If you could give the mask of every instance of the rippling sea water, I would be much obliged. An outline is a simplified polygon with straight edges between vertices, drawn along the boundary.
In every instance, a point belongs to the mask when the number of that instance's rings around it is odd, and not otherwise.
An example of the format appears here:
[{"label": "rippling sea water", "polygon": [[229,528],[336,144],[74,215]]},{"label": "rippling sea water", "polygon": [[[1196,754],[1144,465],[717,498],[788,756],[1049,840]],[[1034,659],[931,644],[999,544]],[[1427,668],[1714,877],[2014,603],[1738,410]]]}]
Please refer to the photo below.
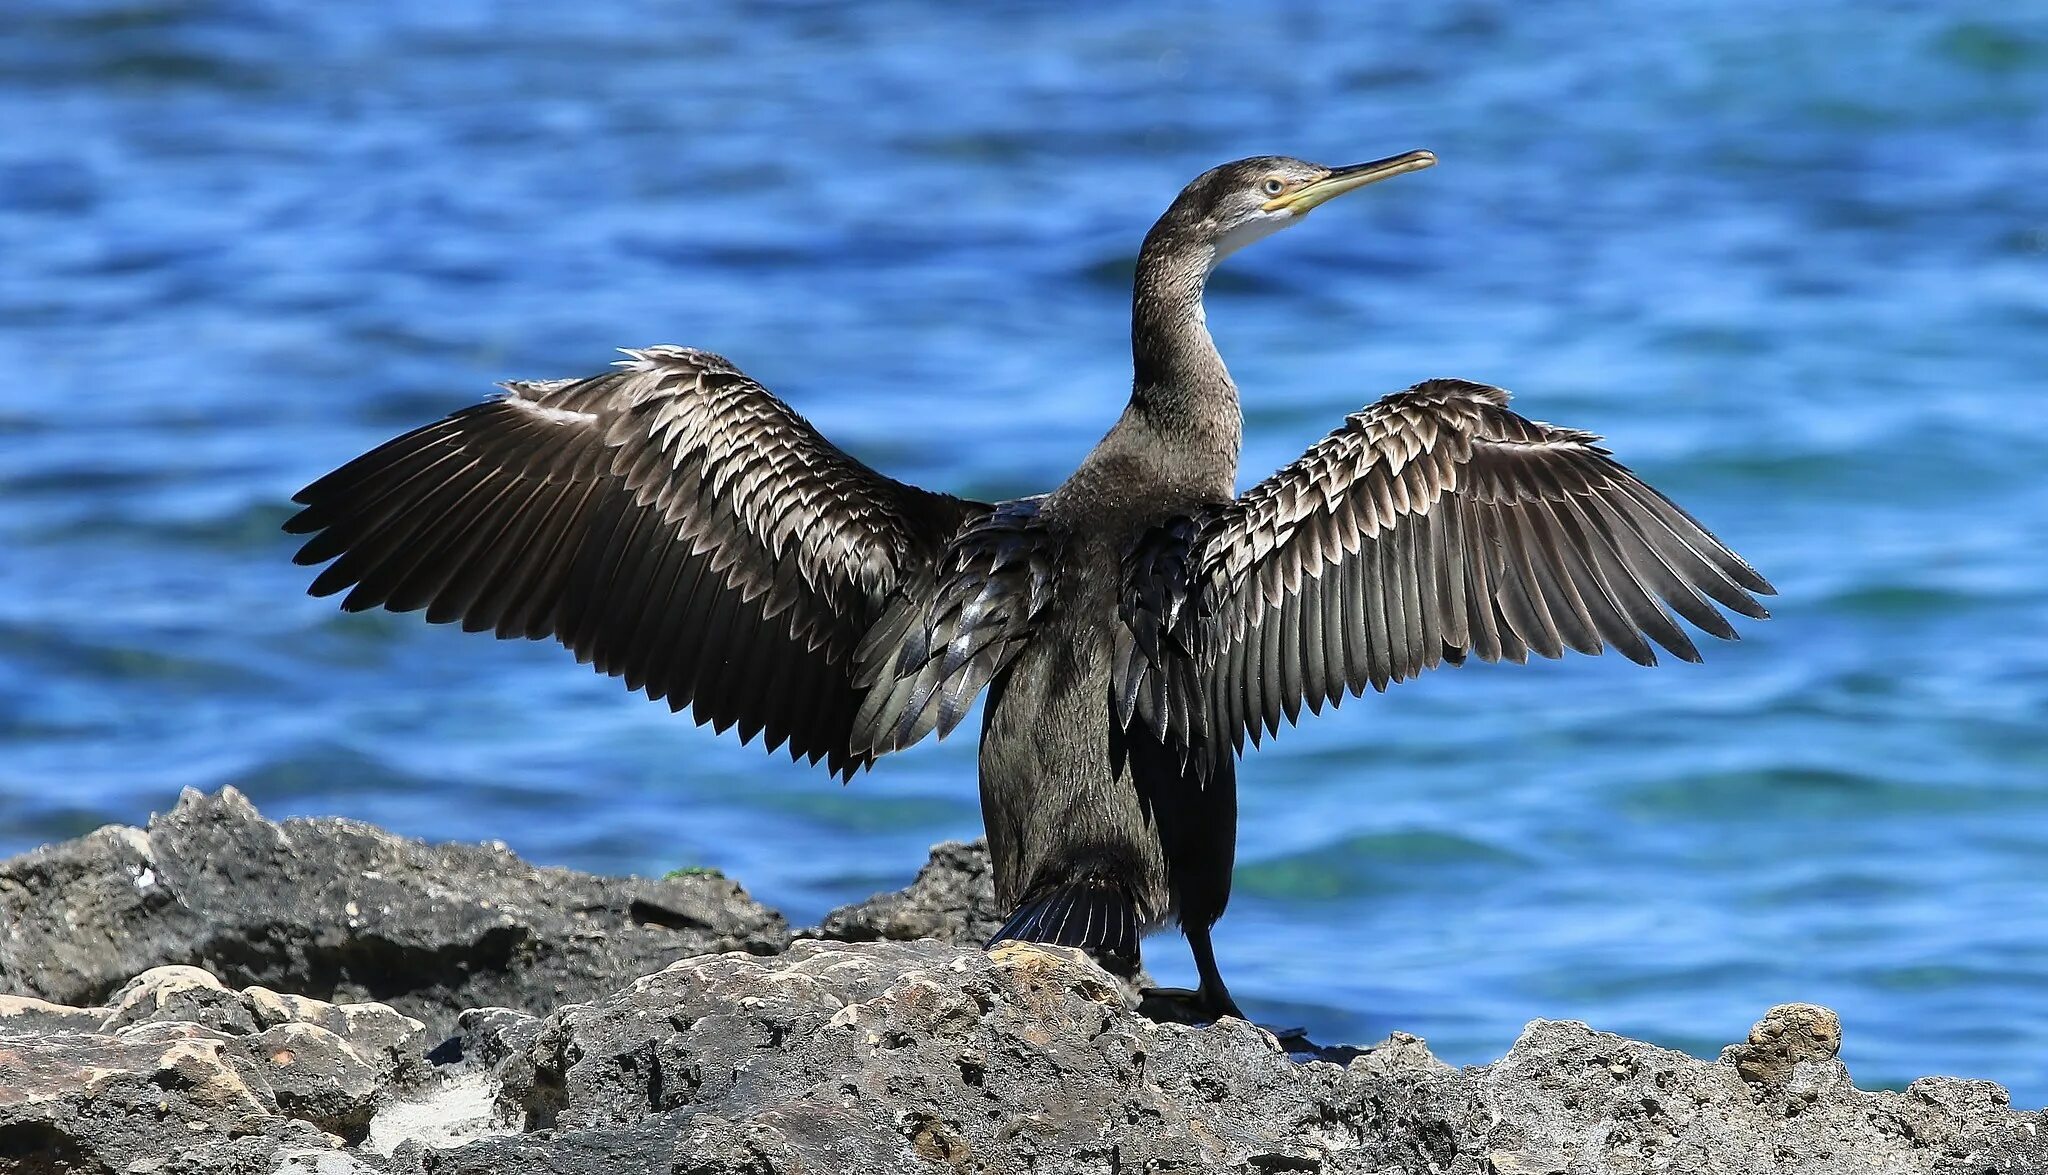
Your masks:
[{"label": "rippling sea water", "polygon": [[[857,454],[902,478],[988,497],[1049,488],[1103,432],[1127,394],[1127,282],[1139,236],[1183,182],[1215,161],[1276,150],[1336,162],[1432,147],[1443,164],[1341,203],[1230,262],[1211,286],[1210,321],[1246,395],[1248,479],[1282,463],[1360,404],[1429,375],[1460,375],[1513,388],[1525,413],[1594,430],[1776,580],[1775,619],[1692,665],[1641,670],[1614,659],[1441,672],[1288,732],[1245,764],[1238,892],[1218,940],[1224,970],[1256,1016],[1359,1042],[1399,1027],[1463,1064],[1501,1053],[1531,1016],[1569,1017],[1711,1055],[1774,1001],[1818,1000],[1842,1012],[1850,1067],[1866,1085],[1940,1071],[2001,1080],[2024,1106],[2048,1103],[2048,196],[2048,20],[2037,6],[1997,3],[1445,4],[1359,16],[1354,5],[798,5],[9,0],[0,35],[0,854],[169,807],[180,787],[241,786],[268,814],[348,814],[426,838],[503,839],[534,860],[621,873],[715,864],[800,921],[910,877],[931,841],[978,832],[972,738],[916,749],[847,787],[671,717],[544,645],[506,644],[308,599],[279,526],[296,487],[386,436],[480,397],[496,379],[589,373],[621,346],[671,340],[726,352]],[[1185,950],[1162,936],[1149,953],[1163,979],[1188,979]]]}]

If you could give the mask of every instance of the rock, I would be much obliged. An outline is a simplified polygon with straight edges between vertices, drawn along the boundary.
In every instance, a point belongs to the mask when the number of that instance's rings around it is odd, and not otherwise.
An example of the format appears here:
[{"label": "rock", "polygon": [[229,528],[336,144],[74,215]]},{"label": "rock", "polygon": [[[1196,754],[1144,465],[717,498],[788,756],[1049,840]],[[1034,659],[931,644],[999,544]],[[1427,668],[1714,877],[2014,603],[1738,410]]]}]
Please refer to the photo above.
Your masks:
[{"label": "rock", "polygon": [[[118,989],[109,1008],[75,1009],[38,1002],[35,1032],[0,1036],[0,1044],[15,1043],[22,1071],[62,1073],[67,1065],[107,1082],[155,1057],[155,1069],[128,1076],[189,1090],[204,1105],[235,1110],[225,1120],[189,1119],[185,1126],[196,1135],[218,1130],[227,1136],[264,1135],[274,1141],[293,1137],[292,1118],[312,1126],[314,1136],[337,1145],[363,1141],[374,1113],[393,1099],[424,1084],[431,1075],[419,1048],[423,1025],[381,1004],[340,1005],[256,987],[235,993],[204,969],[176,964],[146,971]],[[63,1099],[41,1096],[22,1101],[16,1112],[33,1116],[37,1130],[60,1130],[74,1115]],[[202,1078],[194,1068],[200,1055],[219,1072]],[[112,1100],[117,1106],[128,1086],[116,1084]],[[95,1104],[105,1105],[107,1097],[94,1093]],[[164,1056],[178,1061],[166,1070]]]},{"label": "rock", "polygon": [[[474,1072],[484,1076],[492,1126],[525,1121],[525,1107],[536,1075],[528,1052],[540,1033],[541,1019],[508,1008],[471,1009],[459,1018],[457,1034],[442,1043],[429,1058],[450,1078]],[[479,1112],[471,1109],[470,1118],[479,1117]]]},{"label": "rock", "polygon": [[1723,1053],[1723,1059],[1732,1062],[1743,1079],[1767,1090],[1780,1090],[1791,1080],[1801,1063],[1833,1061],[1839,1054],[1842,1039],[1840,1021],[1830,1009],[1810,1004],[1790,1004],[1773,1007],[1751,1030],[1747,1043],[1729,1046]]},{"label": "rock", "polygon": [[127,1036],[152,1023],[205,1028],[218,1039],[252,1038],[237,1045],[254,1058],[262,1039],[277,1037],[281,1029],[313,1026],[336,1038],[358,1062],[373,1069],[377,1086],[403,1086],[424,1072],[424,1024],[381,1003],[337,1004],[298,995],[282,995],[258,985],[234,992],[201,967],[173,965],[150,969],[122,986],[112,997],[112,1008],[97,1019],[96,1031]]},{"label": "rock", "polygon": [[103,1033],[114,1033],[129,1025],[152,1021],[180,1021],[198,1024],[232,1035],[246,1035],[257,1030],[256,1020],[242,995],[228,990],[215,975],[199,967],[172,965],[150,969],[125,984],[111,997],[112,1010],[98,1028]]},{"label": "rock", "polygon": [[381,1095],[378,1069],[331,1031],[311,1022],[294,1021],[272,1027],[241,1042],[258,1064],[263,1065],[279,1112],[311,1123],[352,1143],[363,1140]]},{"label": "rock", "polygon": [[785,922],[724,879],[697,875],[657,881],[607,878],[529,865],[501,847],[423,844],[360,823],[336,819],[267,821],[232,787],[210,797],[186,790],[173,812],[153,819],[148,829],[107,828],[0,863],[1,991],[71,1004],[96,1004],[136,973],[167,964],[201,965],[235,988],[252,984],[332,1001],[387,1003],[445,1035],[463,1008],[499,1004],[542,1013],[563,1002],[597,997],[683,956],[733,950],[773,953],[789,941]]},{"label": "rock", "polygon": [[495,1068],[514,1056],[522,1058],[539,1031],[540,1019],[531,1015],[507,1008],[479,1008],[464,1012],[458,1019],[458,1032],[437,1049],[436,1064],[467,1060],[488,1068]]},{"label": "rock", "polygon": [[[1505,1058],[1479,1070],[1483,1109],[1498,1122],[1484,1132],[1485,1155],[1500,1171],[1683,1171],[1714,1175],[1756,1172],[2028,1172],[2048,1170],[2048,1115],[2014,1115],[1990,1094],[1973,1090],[1942,1109],[1940,1126],[1914,1119],[1931,1108],[1904,1094],[1857,1091],[1837,1058],[1840,1028],[1832,1012],[1810,1004],[1772,1008],[1745,1045],[1730,1047],[1715,1064],[1594,1030],[1575,1022],[1534,1021]],[[1952,1139],[1946,1158],[1926,1145],[1930,1136]],[[1753,1082],[1744,1070],[1768,1076]],[[1953,1089],[1945,1078],[1934,1088]]]},{"label": "rock", "polygon": [[230,1059],[221,1040],[174,1032],[128,1037],[58,1031],[34,1035],[0,1037],[0,1169],[8,1160],[29,1171],[205,1171],[252,1170],[285,1139],[324,1142],[312,1127],[277,1117],[264,1089],[253,1088]]},{"label": "rock", "polygon": [[552,1131],[490,1139],[449,1151],[424,1152],[420,1157],[422,1175],[502,1175],[507,1172],[544,1172],[548,1175],[710,1175],[728,1172],[795,1172],[802,1168],[765,1161],[749,1166],[733,1160],[739,1156],[732,1148],[721,1148],[700,1133],[697,1120],[686,1112],[645,1118],[626,1128],[589,1131]]},{"label": "rock", "polygon": [[252,986],[241,993],[249,1006],[256,1025],[264,1031],[296,1023],[315,1025],[342,1039],[354,1053],[377,1070],[380,1085],[406,1085],[422,1067],[425,1026],[421,1021],[404,1015],[388,1005],[379,1003],[337,1004],[298,995],[282,995],[260,986]]},{"label": "rock", "polygon": [[[671,1125],[701,1127],[738,1163],[772,1160],[773,1168],[868,1171],[920,1170],[933,1163],[964,1170],[1020,1155],[1046,1171],[1108,1162],[1205,1170],[1329,1151],[1297,1130],[1302,1123],[1323,1120],[1344,1071],[1323,1063],[1310,1081],[1267,1032],[1237,1021],[1201,1030],[1143,1021],[1125,1007],[1114,979],[1078,952],[1015,943],[990,954],[924,942],[845,945],[801,941],[779,959],[730,955],[681,961],[610,998],[549,1016],[530,1051],[537,1075],[528,1109],[530,1126],[553,1128],[565,1146],[578,1146],[611,1130],[639,1130],[646,1115],[694,1110]],[[500,1139],[480,1146],[508,1168],[531,1157],[534,1143]],[[467,1149],[443,1162],[467,1161]]]},{"label": "rock", "polygon": [[271,1175],[379,1175],[377,1169],[346,1153],[330,1149],[322,1150],[291,1148],[277,1153],[272,1159]]},{"label": "rock", "polygon": [[1484,1110],[1477,1108],[1469,1075],[1435,1058],[1421,1038],[1405,1033],[1392,1033],[1387,1039],[1362,1050],[1325,1049],[1323,1054],[1344,1064],[1343,1101],[1347,1108],[1342,1127],[1358,1140],[1366,1170],[1451,1171],[1459,1154],[1475,1149],[1461,1140],[1469,1122],[1483,1120]]},{"label": "rock", "polygon": [[367,1146],[378,1153],[397,1155],[408,1147],[429,1152],[449,1149],[470,1141],[520,1132],[526,1118],[524,1103],[532,1084],[533,1066],[527,1054],[543,1021],[531,1015],[507,1008],[481,1008],[461,1013],[456,1034],[441,1042],[426,1058],[433,1064],[435,1080],[386,1103],[371,1122]]},{"label": "rock", "polygon": [[434,1157],[436,1173],[536,1167],[562,1172],[604,1170],[600,1156],[632,1154],[633,1170],[669,1170],[675,1136],[690,1134],[701,1171],[1091,1170],[1552,1172],[1825,1173],[2048,1170],[2043,1114],[2014,1115],[1992,1085],[1939,1081],[1896,1094],[1856,1091],[1832,1055],[1820,1009],[1777,1008],[1765,1023],[1808,1030],[1763,1032],[1769,1040],[1815,1042],[1774,1097],[1759,1100],[1732,1058],[1712,1063],[1568,1022],[1535,1021],[1500,1062],[1462,1072],[1440,1063],[1411,1035],[1306,1061],[1288,1056],[1267,1032],[1234,1019],[1202,1029],[1149,1022],[1126,1009],[1111,977],[1077,952],[1010,943],[987,955],[932,942],[848,944],[802,941],[778,959],[730,955],[681,961],[604,1000],[565,1009],[544,1020],[528,1052],[535,1076],[525,1098],[529,1134],[492,1139]]},{"label": "rock", "polygon": [[80,1032],[96,1031],[105,1018],[105,1010],[76,1008],[26,996],[0,995],[0,1035],[49,1032],[66,1030]]},{"label": "rock", "polygon": [[935,940],[962,945],[981,945],[1003,925],[1007,913],[996,906],[992,869],[984,840],[969,842],[945,841],[933,847],[928,861],[906,890],[876,895],[863,902],[832,911],[812,936],[845,942]]},{"label": "rock", "polygon": [[[105,830],[0,865],[0,971],[40,995],[0,996],[0,1170],[210,1175],[437,1175],[627,1173],[1162,1171],[1502,1175],[1680,1172],[1690,1175],[2035,1175],[2048,1170],[2048,1114],[2013,1111],[2006,1090],[1988,1082],[1926,1077],[1900,1092],[1857,1090],[1840,1060],[1841,1024],[1825,1007],[1773,1007],[1743,1041],[1710,1062],[1566,1021],[1534,1020],[1500,1061],[1460,1071],[1400,1032],[1372,1046],[1289,1053],[1266,1031],[1237,1019],[1199,1028],[1147,1019],[1114,977],[1079,952],[1015,942],[978,949],[995,922],[983,858],[974,846],[942,845],[910,889],[836,912],[816,934],[789,945],[779,919],[715,878],[643,884],[530,868],[500,850],[426,846],[341,821],[264,822],[237,796],[189,797],[147,831]],[[403,1006],[332,999],[389,990]],[[458,1010],[471,993],[519,997]]]}]

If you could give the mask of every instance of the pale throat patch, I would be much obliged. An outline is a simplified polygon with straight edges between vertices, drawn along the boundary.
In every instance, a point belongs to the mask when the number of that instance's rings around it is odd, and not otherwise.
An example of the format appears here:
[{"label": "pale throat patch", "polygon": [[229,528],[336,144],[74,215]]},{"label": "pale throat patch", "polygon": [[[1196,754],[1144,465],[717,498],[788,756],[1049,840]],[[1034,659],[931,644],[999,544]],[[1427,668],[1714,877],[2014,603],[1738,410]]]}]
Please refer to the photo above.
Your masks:
[{"label": "pale throat patch", "polygon": [[1272,214],[1260,216],[1236,226],[1217,240],[1209,268],[1213,270],[1218,263],[1229,255],[1288,226],[1300,217],[1293,215]]}]

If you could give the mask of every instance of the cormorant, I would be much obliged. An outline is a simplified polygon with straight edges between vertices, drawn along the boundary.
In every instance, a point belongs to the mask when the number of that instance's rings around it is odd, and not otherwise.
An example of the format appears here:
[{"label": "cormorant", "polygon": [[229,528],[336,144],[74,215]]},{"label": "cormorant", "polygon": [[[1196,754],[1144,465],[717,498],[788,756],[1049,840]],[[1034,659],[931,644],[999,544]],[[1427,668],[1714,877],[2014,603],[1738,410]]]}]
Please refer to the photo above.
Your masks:
[{"label": "cormorant", "polygon": [[304,488],[287,531],[310,535],[296,561],[327,566],[309,588],[353,611],[379,606],[506,637],[554,637],[597,668],[702,721],[851,776],[882,755],[953,729],[986,688],[979,789],[1000,902],[1014,913],[997,936],[1067,944],[1134,965],[1142,934],[1176,920],[1191,944],[1207,1013],[1239,1014],[1216,968],[1209,933],[1228,901],[1235,841],[1235,760],[1245,743],[1324,705],[1448,664],[1615,650],[1649,666],[1655,644],[1691,662],[1700,655],[1672,613],[1723,639],[1737,635],[1714,604],[1759,619],[1767,582],[1682,509],[1613,460],[1595,436],[1514,414],[1502,389],[1432,378],[1366,406],[1284,468],[1239,495],[1240,396],[1204,325],[1204,281],[1221,259],[1341,194],[1436,162],[1417,151],[1338,169],[1270,155],[1223,164],[1188,184],[1145,237],[1133,283],[1133,392],[1120,418],[1065,482],[1046,494],[988,505],[892,481],[834,446],[803,418],[720,356],[666,344],[633,351],[607,375],[506,385],[504,394],[397,437]]}]

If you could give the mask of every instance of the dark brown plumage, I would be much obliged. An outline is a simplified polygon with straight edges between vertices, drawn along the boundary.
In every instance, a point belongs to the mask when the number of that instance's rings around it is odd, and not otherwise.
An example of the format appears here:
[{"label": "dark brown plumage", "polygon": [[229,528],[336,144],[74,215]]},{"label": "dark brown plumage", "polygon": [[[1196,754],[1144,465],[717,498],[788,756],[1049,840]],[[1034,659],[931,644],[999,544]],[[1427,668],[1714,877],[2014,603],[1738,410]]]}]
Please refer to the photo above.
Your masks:
[{"label": "dark brown plumage", "polygon": [[849,776],[874,757],[852,737],[860,697],[851,678],[853,651],[891,604],[928,597],[936,563],[954,529],[989,507],[888,480],[840,451],[789,408],[716,355],[663,345],[635,352],[614,372],[587,379],[508,384],[507,394],[396,438],[303,489],[288,532],[314,534],[295,558],[307,566],[334,559],[309,589],[317,596],[348,590],[343,609],[426,610],[427,619],[506,637],[557,638],[584,661],[722,731],[729,727]]},{"label": "dark brown plumage", "polygon": [[401,436],[306,487],[288,531],[310,535],[297,561],[328,563],[311,587],[352,611],[381,606],[508,637],[555,637],[584,660],[696,718],[851,776],[881,755],[953,730],[986,692],[980,789],[1000,900],[1016,912],[1000,935],[1066,943],[1133,963],[1144,931],[1177,920],[1194,949],[1206,1011],[1235,1014],[1208,939],[1230,893],[1237,753],[1309,711],[1441,664],[1614,649],[1647,666],[1659,647],[1689,661],[1700,655],[1673,614],[1718,637],[1736,636],[1717,606],[1760,619],[1768,583],[1684,511],[1616,463],[1591,434],[1530,421],[1509,410],[1505,391],[1457,380],[1431,380],[1378,401],[1251,490],[1234,493],[1241,428],[1237,390],[1208,336],[1201,305],[1205,277],[1228,252],[1297,221],[1332,196],[1435,161],[1419,151],[1347,169],[1263,156],[1212,169],[1184,190],[1146,238],[1133,291],[1133,394],[1121,418],[1066,482],[1046,495],[991,505],[928,492],[884,477],[830,444],[799,416],[719,356],[669,346],[631,352],[618,371],[586,379],[507,384],[507,394]]}]

